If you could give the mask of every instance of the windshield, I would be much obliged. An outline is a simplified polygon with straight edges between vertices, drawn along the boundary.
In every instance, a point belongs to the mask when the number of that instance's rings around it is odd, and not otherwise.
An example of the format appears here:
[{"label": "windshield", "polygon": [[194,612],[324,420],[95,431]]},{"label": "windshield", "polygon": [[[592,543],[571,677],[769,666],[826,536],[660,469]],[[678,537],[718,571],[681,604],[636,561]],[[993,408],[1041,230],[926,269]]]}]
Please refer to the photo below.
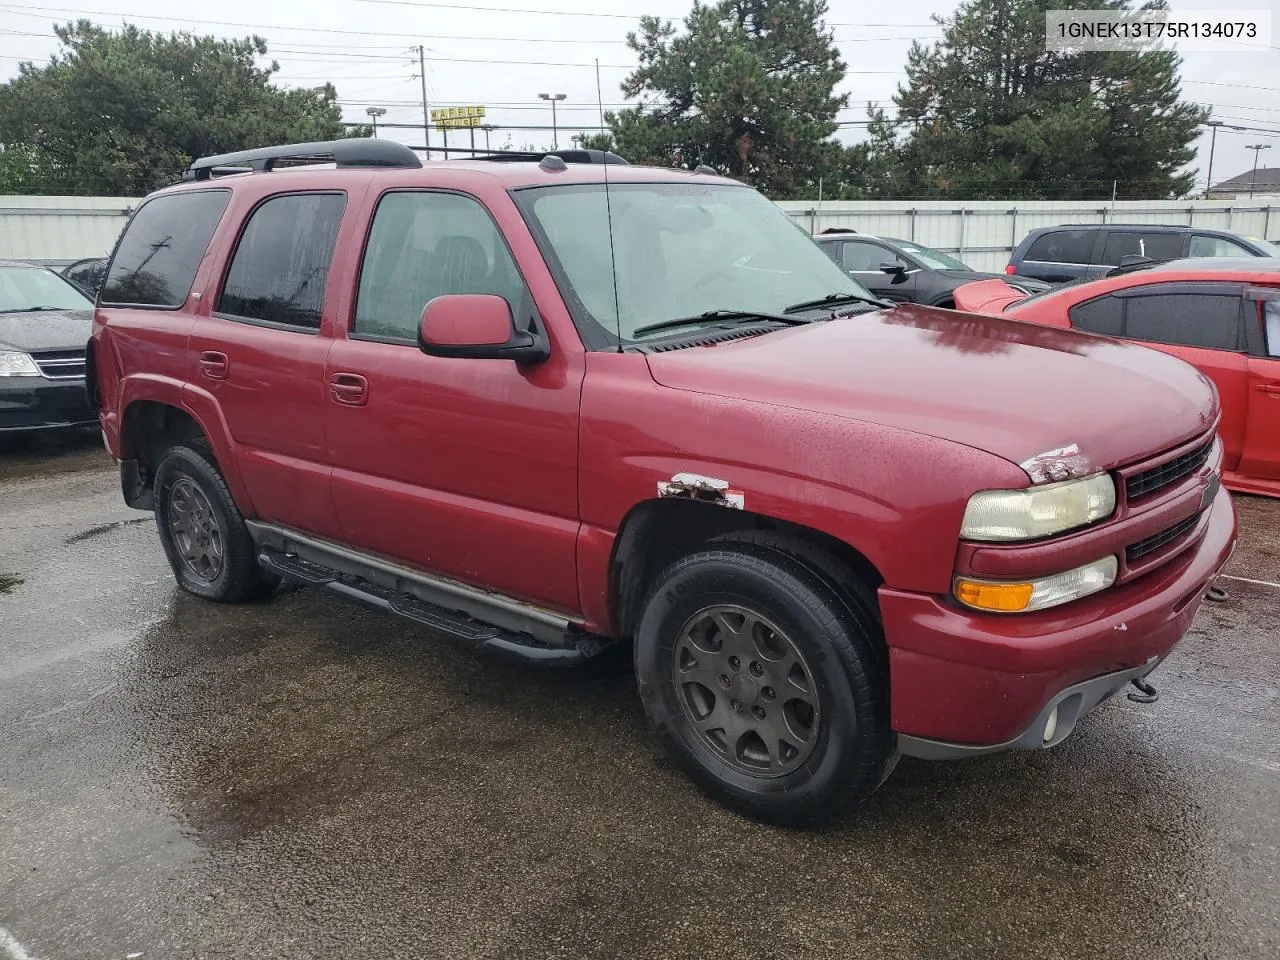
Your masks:
[{"label": "windshield", "polygon": [[1260,249],[1265,256],[1270,257],[1280,258],[1280,246],[1267,240],[1253,237],[1249,237],[1250,242]]},{"label": "windshield", "polygon": [[[612,343],[661,336],[667,332],[636,336],[635,330],[654,324],[713,311],[745,311],[780,314],[793,305],[839,293],[871,298],[869,292],[835,265],[809,236],[782,211],[756,191],[738,186],[698,183],[626,183],[609,186],[608,208],[603,184],[580,184],[522,190],[516,195],[549,260],[558,261],[562,292],[586,325],[599,328],[587,339]],[[617,266],[616,304],[610,249],[610,219],[612,223],[613,260]],[[718,322],[710,316],[688,326],[689,331]]]},{"label": "windshield", "polygon": [[5,266],[0,268],[0,313],[23,312],[42,308],[64,310],[91,310],[94,304],[68,281],[48,269],[37,267],[15,267]]},{"label": "windshield", "polygon": [[907,241],[885,238],[887,242],[891,243],[905,253],[924,263],[928,267],[935,269],[971,270],[971,268],[959,260],[937,250]]}]

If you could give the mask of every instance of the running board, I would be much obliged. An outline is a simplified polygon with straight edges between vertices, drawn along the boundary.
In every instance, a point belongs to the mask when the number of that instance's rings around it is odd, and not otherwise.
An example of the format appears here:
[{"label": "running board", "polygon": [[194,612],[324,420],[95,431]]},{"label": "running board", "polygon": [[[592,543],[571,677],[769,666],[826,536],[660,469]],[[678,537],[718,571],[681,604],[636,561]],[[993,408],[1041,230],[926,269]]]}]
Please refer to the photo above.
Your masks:
[{"label": "running board", "polygon": [[[482,650],[545,665],[573,665],[595,657],[606,649],[606,643],[561,619],[556,630],[547,621],[555,615],[534,607],[540,616],[519,616],[519,603],[501,598],[502,603],[487,603],[488,595],[468,596],[470,588],[447,581],[441,582],[382,560],[368,564],[347,548],[342,548],[342,569],[326,564],[328,545],[310,540],[297,544],[299,553],[292,552],[294,534],[267,528],[263,540],[279,538],[290,541],[277,547],[259,541],[258,561],[264,568],[294,582],[319,587],[398,616]],[[466,593],[455,594],[449,588],[459,588]],[[436,601],[441,596],[449,606]],[[303,549],[312,556],[300,555]]]}]

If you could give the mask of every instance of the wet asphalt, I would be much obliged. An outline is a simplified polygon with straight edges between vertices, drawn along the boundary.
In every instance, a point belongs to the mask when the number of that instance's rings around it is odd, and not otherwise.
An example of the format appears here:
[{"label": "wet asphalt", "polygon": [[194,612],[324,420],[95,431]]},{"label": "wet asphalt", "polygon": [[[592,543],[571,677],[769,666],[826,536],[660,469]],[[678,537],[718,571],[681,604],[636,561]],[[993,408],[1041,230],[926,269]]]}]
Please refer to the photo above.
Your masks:
[{"label": "wet asphalt", "polygon": [[1162,698],[1150,707],[1113,699],[1054,751],[932,764],[908,759],[857,817],[818,832],[764,828],[707,802],[657,754],[625,669],[584,676],[550,673],[479,656],[407,625],[308,589],[284,590],[262,605],[222,608],[177,592],[148,517],[122,505],[112,465],[92,436],[0,447],[0,960],[120,960],[127,957],[562,958],[1280,958],[1280,587],[1246,580],[1280,582],[1280,502],[1238,497],[1242,534],[1224,604],[1205,603],[1190,634],[1154,676]]}]

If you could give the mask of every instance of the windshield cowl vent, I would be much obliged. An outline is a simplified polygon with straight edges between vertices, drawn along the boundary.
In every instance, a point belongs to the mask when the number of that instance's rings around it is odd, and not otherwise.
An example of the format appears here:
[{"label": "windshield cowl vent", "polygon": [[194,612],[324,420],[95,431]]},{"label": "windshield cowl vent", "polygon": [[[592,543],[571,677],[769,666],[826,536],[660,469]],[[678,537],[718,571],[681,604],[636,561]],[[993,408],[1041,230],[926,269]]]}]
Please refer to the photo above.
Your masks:
[{"label": "windshield cowl vent", "polygon": [[644,354],[653,354],[712,344],[750,337],[776,331],[776,327],[763,327],[759,327],[698,333],[651,344],[633,344],[626,347],[626,351]]}]

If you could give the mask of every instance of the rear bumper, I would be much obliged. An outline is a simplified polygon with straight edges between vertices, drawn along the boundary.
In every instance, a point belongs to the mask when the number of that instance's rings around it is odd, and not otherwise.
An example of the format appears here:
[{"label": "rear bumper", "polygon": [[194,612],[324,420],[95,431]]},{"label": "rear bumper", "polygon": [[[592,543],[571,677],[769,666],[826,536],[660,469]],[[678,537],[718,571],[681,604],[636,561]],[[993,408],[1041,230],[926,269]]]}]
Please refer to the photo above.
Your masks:
[{"label": "rear bumper", "polygon": [[81,379],[52,381],[42,377],[0,377],[0,433],[47,430],[96,424],[97,418],[89,408],[85,394],[84,383]]},{"label": "rear bumper", "polygon": [[[1005,616],[973,614],[938,597],[881,588],[880,603],[891,658],[891,722],[905,753],[928,757],[961,756],[1004,749],[1052,746],[1069,734],[1077,719],[1133,678],[1150,672],[1188,630],[1208,586],[1229,558],[1236,540],[1236,519],[1229,494],[1221,489],[1212,504],[1200,542],[1159,569],[1089,598],[1036,614]],[[1047,743],[1042,736],[1053,708],[1058,707],[1057,730]]]}]

